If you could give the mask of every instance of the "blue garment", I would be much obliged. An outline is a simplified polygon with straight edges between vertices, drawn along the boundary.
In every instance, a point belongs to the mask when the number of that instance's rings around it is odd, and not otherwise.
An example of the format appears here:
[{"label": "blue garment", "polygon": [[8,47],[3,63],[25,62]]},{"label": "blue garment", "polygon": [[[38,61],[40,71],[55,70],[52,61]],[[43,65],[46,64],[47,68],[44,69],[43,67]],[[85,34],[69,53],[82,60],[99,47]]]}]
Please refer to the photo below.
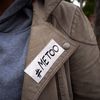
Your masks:
[{"label": "blue garment", "polygon": [[24,71],[25,65],[25,61],[27,53],[28,45],[28,39],[30,34],[32,18],[32,0],[14,0],[14,1],[10,7],[4,12],[2,16],[0,16],[0,100],[21,100],[21,96],[23,81]]}]

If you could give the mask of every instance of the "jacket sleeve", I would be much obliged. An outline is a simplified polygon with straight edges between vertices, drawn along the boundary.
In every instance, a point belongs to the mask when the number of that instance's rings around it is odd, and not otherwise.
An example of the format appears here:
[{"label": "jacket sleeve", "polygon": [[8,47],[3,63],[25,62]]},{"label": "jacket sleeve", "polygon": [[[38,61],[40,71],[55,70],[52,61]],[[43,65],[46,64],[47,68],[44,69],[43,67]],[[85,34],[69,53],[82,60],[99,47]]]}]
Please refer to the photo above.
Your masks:
[{"label": "jacket sleeve", "polygon": [[83,13],[79,8],[77,8],[74,16],[72,25],[71,34],[71,38],[73,38],[73,40],[77,41],[80,45],[76,52],[74,53],[70,59],[70,66],[71,78],[73,93],[74,100],[100,100],[100,58],[99,51],[96,40],[94,33],[89,22]]}]

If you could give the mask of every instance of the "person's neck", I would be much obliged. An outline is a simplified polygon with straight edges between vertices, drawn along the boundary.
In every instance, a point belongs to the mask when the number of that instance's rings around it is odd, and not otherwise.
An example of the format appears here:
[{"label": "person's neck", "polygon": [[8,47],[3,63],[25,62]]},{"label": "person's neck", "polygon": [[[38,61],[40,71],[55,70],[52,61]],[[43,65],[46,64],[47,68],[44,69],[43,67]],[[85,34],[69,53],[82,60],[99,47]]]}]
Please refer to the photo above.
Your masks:
[{"label": "person's neck", "polygon": [[2,15],[5,10],[9,7],[14,0],[1,0],[0,3],[0,15]]}]

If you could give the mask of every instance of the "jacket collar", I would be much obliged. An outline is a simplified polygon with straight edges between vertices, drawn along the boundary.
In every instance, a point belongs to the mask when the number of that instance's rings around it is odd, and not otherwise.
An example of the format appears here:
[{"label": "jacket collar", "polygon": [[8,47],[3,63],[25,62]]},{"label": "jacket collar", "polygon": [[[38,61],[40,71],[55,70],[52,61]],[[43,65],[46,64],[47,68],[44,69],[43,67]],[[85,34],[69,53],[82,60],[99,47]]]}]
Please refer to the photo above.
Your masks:
[{"label": "jacket collar", "polygon": [[34,10],[33,17],[33,22],[34,20],[33,25],[35,24],[35,25],[40,23],[44,21],[47,21],[50,15],[59,4],[62,0],[36,0],[33,4],[33,12]]},{"label": "jacket collar", "polygon": [[60,5],[58,4],[63,0],[45,0],[45,6],[44,4],[46,15],[49,16],[53,10],[58,6],[56,5]]}]

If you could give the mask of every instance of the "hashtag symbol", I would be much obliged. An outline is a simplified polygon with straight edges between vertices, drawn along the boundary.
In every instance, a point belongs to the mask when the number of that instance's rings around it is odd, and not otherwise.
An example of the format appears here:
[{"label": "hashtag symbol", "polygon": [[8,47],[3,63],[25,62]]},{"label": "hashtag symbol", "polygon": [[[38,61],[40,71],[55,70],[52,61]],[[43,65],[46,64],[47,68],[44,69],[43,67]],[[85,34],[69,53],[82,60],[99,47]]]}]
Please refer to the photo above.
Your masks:
[{"label": "hashtag symbol", "polygon": [[38,69],[35,70],[36,72],[37,77],[41,78],[42,77],[41,74],[42,70]]}]

